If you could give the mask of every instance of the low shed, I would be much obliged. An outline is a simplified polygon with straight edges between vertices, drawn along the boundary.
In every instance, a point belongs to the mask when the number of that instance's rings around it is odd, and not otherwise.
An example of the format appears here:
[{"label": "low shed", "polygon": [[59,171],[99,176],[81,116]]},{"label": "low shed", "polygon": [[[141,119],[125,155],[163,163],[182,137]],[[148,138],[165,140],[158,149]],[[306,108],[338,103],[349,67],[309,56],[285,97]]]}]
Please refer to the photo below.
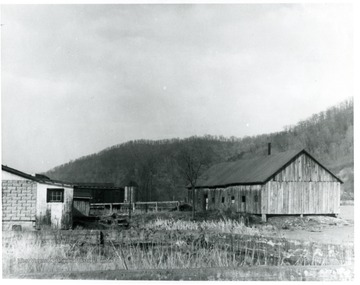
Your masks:
[{"label": "low shed", "polygon": [[304,150],[294,150],[251,159],[242,160],[221,163],[213,166],[200,177],[195,189],[195,209],[200,210],[229,209],[236,212],[262,215],[262,219],[266,221],[267,215],[310,215],[315,214],[338,215],[340,211],[340,186],[342,181],[309,153]]},{"label": "low shed", "polygon": [[124,188],[115,186],[114,183],[80,183],[74,182],[74,196],[78,198],[89,198],[89,203],[122,203],[124,200]]},{"label": "low shed", "polygon": [[68,229],[72,227],[73,186],[68,183],[53,180],[43,175],[31,175],[7,166],[2,165],[2,226],[3,230],[16,229],[39,229],[43,228]]}]

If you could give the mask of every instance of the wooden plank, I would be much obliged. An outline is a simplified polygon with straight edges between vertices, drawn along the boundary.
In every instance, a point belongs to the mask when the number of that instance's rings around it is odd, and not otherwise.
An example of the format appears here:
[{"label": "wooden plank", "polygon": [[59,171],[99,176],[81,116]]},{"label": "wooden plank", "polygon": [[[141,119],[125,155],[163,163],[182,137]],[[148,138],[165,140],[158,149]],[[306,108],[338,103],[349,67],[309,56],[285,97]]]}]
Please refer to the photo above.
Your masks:
[{"label": "wooden plank", "polygon": [[319,213],[323,213],[325,212],[324,209],[327,198],[326,199],[327,190],[327,186],[328,182],[324,183],[326,184],[320,184],[319,192]]},{"label": "wooden plank", "polygon": [[306,182],[299,182],[299,188],[298,186],[299,196],[299,211],[298,213],[300,214],[304,213],[303,206],[304,196],[304,192],[303,187],[304,189],[304,183]]},{"label": "wooden plank", "polygon": [[328,188],[327,186],[324,190],[323,188],[324,193],[323,198],[324,196],[324,200],[322,202],[322,211],[325,213],[330,213],[329,202],[330,202],[329,197],[329,196],[331,192],[331,183],[328,182]]},{"label": "wooden plank", "polygon": [[334,206],[333,208],[334,203],[335,195],[334,197],[335,188],[336,184],[334,183],[330,183],[331,187],[329,193],[329,211],[330,213],[334,213]]},{"label": "wooden plank", "polygon": [[304,182],[302,194],[303,203],[302,206],[302,213],[304,214],[306,213],[307,201],[307,190],[309,183],[307,180],[306,182]]},{"label": "wooden plank", "polygon": [[310,188],[309,199],[309,214],[313,214],[315,213],[314,204],[314,190],[316,186],[317,182],[313,182],[315,183],[312,183],[312,187]]},{"label": "wooden plank", "polygon": [[319,210],[320,206],[320,194],[321,196],[320,190],[323,184],[321,183],[316,184],[318,185],[318,186],[315,193],[316,201],[316,212],[317,214],[320,213],[320,208]]},{"label": "wooden plank", "polygon": [[274,212],[274,189],[276,186],[275,182],[274,184],[273,182],[272,185],[270,186],[272,186],[269,190],[269,213],[273,214]]},{"label": "wooden plank", "polygon": [[311,214],[316,214],[317,212],[317,193],[316,195],[317,190],[319,187],[319,182],[316,182],[314,186],[315,186],[312,190],[312,203],[313,209],[311,210]]},{"label": "wooden plank", "polygon": [[306,212],[307,214],[311,211],[309,211],[310,195],[310,190],[312,186],[313,182],[311,182],[307,185],[306,190],[306,201],[305,199],[306,205]]},{"label": "wooden plank", "polygon": [[277,209],[279,214],[283,214],[283,190],[280,184],[278,184],[278,198],[276,202],[277,202]]},{"label": "wooden plank", "polygon": [[267,183],[261,187],[260,208],[260,213],[266,213],[267,205],[267,190],[268,184],[271,182],[269,182]]},{"label": "wooden plank", "polygon": [[297,213],[302,213],[302,193],[303,195],[302,188],[303,182],[299,181],[301,182],[295,183],[294,184],[297,189],[298,201],[298,209]]},{"label": "wooden plank", "polygon": [[295,188],[296,194],[296,208],[295,213],[299,213],[301,210],[301,203],[300,205],[301,199],[301,188],[300,190],[301,183],[294,183],[291,185]]},{"label": "wooden plank", "polygon": [[282,206],[283,210],[283,213],[287,214],[288,212],[288,193],[282,184],[283,194],[283,202]]}]

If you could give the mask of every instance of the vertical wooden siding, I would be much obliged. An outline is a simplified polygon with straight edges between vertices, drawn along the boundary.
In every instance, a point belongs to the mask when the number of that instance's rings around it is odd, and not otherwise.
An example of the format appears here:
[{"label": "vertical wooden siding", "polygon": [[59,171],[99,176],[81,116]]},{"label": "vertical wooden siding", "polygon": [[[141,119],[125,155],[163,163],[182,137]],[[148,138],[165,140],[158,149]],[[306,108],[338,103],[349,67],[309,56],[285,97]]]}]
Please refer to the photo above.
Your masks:
[{"label": "vertical wooden siding", "polygon": [[[212,189],[207,188],[196,190],[196,211],[203,210],[205,195],[208,195],[208,210],[220,209],[224,210],[229,209],[238,212],[246,211],[247,213],[258,214],[338,214],[340,210],[340,182],[325,169],[306,154],[302,154],[277,174],[269,181],[263,185],[246,185],[227,187]],[[246,208],[243,207],[242,201],[242,196],[246,196]],[[231,196],[235,196],[235,204],[231,203]],[[255,202],[255,195],[258,195],[258,203]],[[226,198],[222,204],[222,197]],[[212,201],[215,197],[215,202]]]},{"label": "vertical wooden siding", "polygon": [[83,199],[85,200],[79,199],[74,199],[73,202],[73,207],[81,213],[88,216],[90,212],[90,200],[88,199]]},{"label": "vertical wooden siding", "polygon": [[[261,212],[261,185],[242,185],[240,186],[232,186],[224,188],[217,188],[211,189],[207,188],[201,189],[196,189],[196,211],[202,211],[205,209],[203,207],[205,203],[205,194],[208,198],[208,210],[225,210],[229,209],[235,212],[241,212],[246,211],[247,213],[260,214]],[[245,196],[246,202],[242,205],[242,196]],[[257,202],[255,202],[255,195],[259,196]],[[232,203],[232,197],[236,198],[235,199],[234,203]],[[224,196],[224,203],[221,201]],[[213,203],[213,197],[216,200]]]},{"label": "vertical wooden siding", "polygon": [[263,186],[261,203],[262,207],[261,212],[264,214],[339,214],[340,198],[340,182],[282,182],[270,181]]},{"label": "vertical wooden siding", "polygon": [[338,180],[311,158],[305,154],[302,154],[290,164],[275,176],[273,180],[281,182],[290,181],[325,181],[338,182]]},{"label": "vertical wooden siding", "polygon": [[302,154],[274,177],[271,181],[267,182],[263,187],[262,193],[261,210],[263,214],[338,214],[340,203],[340,182],[327,171],[306,154]]}]

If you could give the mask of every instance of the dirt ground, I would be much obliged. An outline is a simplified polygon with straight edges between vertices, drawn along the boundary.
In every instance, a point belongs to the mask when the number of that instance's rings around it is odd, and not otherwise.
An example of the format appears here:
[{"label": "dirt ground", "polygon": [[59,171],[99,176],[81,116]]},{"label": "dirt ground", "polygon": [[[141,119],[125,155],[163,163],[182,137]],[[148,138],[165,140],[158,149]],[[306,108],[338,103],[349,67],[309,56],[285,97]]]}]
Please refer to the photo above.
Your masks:
[{"label": "dirt ground", "polygon": [[353,204],[348,206],[341,206],[339,218],[340,219],[330,218],[332,221],[328,220],[327,218],[317,217],[312,220],[316,221],[319,224],[312,225],[310,220],[310,225],[302,228],[298,228],[282,229],[280,233],[284,238],[291,239],[297,239],[310,241],[317,242],[337,244],[352,243],[354,242],[354,208]]}]

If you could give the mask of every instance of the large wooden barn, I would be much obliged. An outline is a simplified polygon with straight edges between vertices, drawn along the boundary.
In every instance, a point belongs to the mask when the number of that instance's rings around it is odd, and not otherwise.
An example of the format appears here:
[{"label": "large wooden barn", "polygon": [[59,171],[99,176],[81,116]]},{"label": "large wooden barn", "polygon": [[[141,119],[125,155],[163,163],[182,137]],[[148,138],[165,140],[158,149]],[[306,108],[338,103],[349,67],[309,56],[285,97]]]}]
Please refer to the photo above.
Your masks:
[{"label": "large wooden barn", "polygon": [[262,218],[265,222],[268,215],[308,215],[315,214],[338,215],[340,210],[340,190],[341,180],[305,150],[294,150],[256,158],[222,163],[213,166],[201,176],[196,185],[195,194],[195,208],[202,211],[220,209],[225,210],[229,209],[236,212],[262,215]]}]

